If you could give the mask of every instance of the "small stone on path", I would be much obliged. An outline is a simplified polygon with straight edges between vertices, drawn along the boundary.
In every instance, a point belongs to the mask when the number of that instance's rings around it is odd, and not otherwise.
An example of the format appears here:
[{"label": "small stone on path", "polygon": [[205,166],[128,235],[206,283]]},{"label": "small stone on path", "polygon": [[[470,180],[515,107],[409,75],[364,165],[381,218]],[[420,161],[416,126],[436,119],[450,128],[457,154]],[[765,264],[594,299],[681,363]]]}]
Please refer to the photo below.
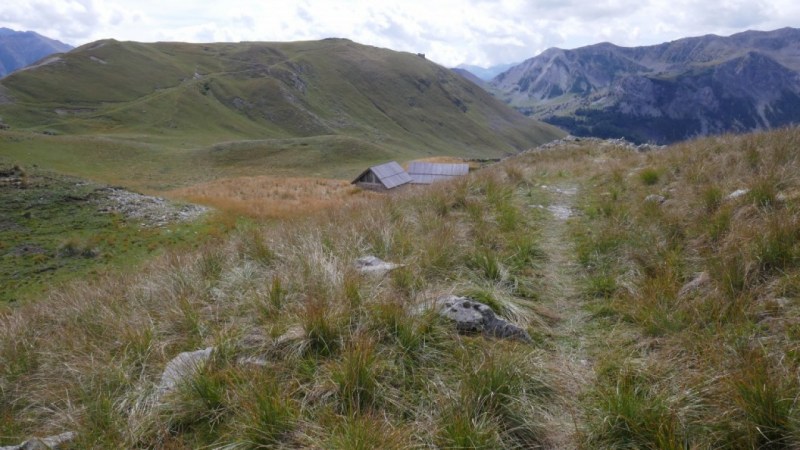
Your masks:
[{"label": "small stone on path", "polygon": [[572,216],[572,210],[568,206],[559,204],[554,204],[556,205],[551,205],[546,208],[552,213],[554,217],[560,220],[565,220]]}]

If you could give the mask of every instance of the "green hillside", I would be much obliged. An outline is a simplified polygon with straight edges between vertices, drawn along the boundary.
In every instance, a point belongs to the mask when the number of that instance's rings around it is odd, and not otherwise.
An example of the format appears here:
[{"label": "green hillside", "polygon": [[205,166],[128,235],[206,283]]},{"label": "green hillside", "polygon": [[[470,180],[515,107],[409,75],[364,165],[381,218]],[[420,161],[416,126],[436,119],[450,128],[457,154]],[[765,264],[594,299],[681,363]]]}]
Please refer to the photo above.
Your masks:
[{"label": "green hillside", "polygon": [[[404,160],[433,155],[493,157],[522,150],[561,136],[561,130],[526,118],[492,98],[481,89],[420,56],[361,45],[341,38],[313,42],[214,44],[159,43],[149,44],[108,40],[85,45],[31,69],[4,78],[0,84],[0,117],[13,131],[44,132],[50,135],[10,136],[4,132],[0,154],[28,163],[47,162],[55,169],[112,182],[125,177],[128,165],[141,166],[142,153],[167,172],[163,178],[140,186],[155,190],[166,180],[172,185],[190,183],[201,174],[238,167],[235,174],[296,173],[312,170],[326,176],[348,177],[367,164],[393,159]],[[114,154],[115,163],[93,161],[102,148]],[[83,167],[83,163],[108,166],[91,172]],[[69,153],[63,156],[50,155],[53,151]],[[282,154],[273,165],[275,153]]]}]

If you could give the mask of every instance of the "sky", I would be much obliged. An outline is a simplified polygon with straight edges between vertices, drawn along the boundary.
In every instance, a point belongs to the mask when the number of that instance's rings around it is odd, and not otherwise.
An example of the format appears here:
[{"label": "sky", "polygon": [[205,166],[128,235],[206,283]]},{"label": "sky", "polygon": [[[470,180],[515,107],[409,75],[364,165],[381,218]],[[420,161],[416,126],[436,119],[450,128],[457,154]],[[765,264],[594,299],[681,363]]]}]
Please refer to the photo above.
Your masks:
[{"label": "sky", "polygon": [[448,67],[464,64],[484,66],[521,62],[551,47],[572,48],[603,42],[626,46],[651,45],[686,37],[713,33],[724,36],[749,29],[766,31],[789,26],[800,27],[800,3],[796,0],[736,0],[716,1],[662,0],[349,0],[222,0],[3,0],[0,4],[0,26],[22,31],[33,31],[75,46],[106,38],[146,42],[163,41],[212,42],[315,40],[330,37],[347,38],[360,43],[415,53],[425,53],[429,59]]}]

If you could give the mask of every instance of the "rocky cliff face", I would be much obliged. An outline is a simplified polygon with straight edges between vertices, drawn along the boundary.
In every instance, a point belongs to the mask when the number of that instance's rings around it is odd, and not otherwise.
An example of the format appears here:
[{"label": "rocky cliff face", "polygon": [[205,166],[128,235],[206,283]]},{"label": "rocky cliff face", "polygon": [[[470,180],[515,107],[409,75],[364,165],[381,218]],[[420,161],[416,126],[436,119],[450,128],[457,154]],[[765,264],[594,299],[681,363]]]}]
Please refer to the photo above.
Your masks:
[{"label": "rocky cliff face", "polygon": [[53,40],[33,32],[20,32],[5,28],[0,28],[0,78],[12,72],[35,62],[51,54],[69,51],[72,47],[59,41]]},{"label": "rocky cliff face", "polygon": [[749,31],[728,37],[710,36],[690,38],[648,47],[626,48],[604,43],[572,50],[551,49],[495,77],[490,85],[497,95],[524,113],[568,129],[573,134],[606,137],[625,137],[630,140],[666,143],[701,135],[772,128],[800,122],[800,29],[787,28],[770,32]]}]

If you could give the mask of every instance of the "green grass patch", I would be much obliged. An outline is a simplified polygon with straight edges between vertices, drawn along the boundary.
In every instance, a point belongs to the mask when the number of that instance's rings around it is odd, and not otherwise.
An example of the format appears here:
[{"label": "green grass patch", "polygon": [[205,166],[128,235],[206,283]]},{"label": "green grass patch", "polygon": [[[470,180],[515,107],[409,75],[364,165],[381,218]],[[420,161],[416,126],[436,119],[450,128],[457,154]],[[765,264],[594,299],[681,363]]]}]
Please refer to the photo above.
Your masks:
[{"label": "green grass patch", "polygon": [[[165,227],[145,228],[136,220],[131,221],[120,215],[100,212],[103,195],[98,185],[32,168],[25,168],[26,186],[14,185],[15,175],[0,176],[0,287],[0,302],[22,301],[40,294],[57,283],[88,276],[96,276],[107,271],[124,270],[169,248],[197,247],[213,234],[217,226],[210,222],[170,225]],[[0,172],[11,172],[12,166],[0,164]]]}]

